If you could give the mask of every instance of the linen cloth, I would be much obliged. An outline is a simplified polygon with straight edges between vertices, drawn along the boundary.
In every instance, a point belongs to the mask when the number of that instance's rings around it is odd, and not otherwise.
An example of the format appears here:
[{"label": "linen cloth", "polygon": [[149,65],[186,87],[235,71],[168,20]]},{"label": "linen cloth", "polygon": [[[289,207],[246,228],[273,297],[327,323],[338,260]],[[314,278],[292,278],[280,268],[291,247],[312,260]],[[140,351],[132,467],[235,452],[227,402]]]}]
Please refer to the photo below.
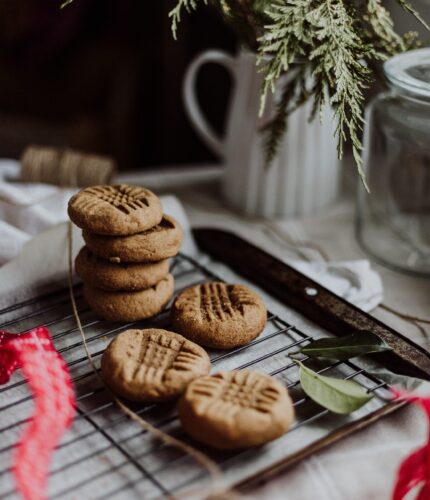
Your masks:
[{"label": "linen cloth", "polygon": [[[61,188],[45,184],[28,184],[10,181],[19,175],[19,162],[12,160],[0,160],[0,265],[10,261],[21,253],[25,245],[31,238],[54,225],[67,220],[67,202],[76,190]],[[382,282],[367,260],[335,262],[312,261],[319,258],[317,254],[311,254],[307,260],[297,260],[285,257],[284,260],[303,273],[364,310],[369,311],[382,301],[383,293]],[[44,259],[47,265],[39,268],[38,273],[45,276],[47,282],[60,278],[58,268],[52,263],[57,261],[54,234],[48,232],[47,241],[42,247],[52,246],[54,255]],[[0,272],[0,288],[11,293],[11,287],[18,288],[25,282],[14,283],[11,275],[15,266],[17,274],[22,274],[22,268],[28,269],[27,257],[21,257],[18,264],[13,264]],[[182,225],[189,235],[189,222],[182,207],[171,198],[165,198],[164,203],[166,212],[176,215]],[[30,260],[34,259],[33,244],[23,252]],[[27,282],[36,281],[40,284],[41,278],[29,274]]]},{"label": "linen cloth", "polygon": [[[404,455],[424,442],[426,433],[426,422],[418,408],[409,407],[342,441],[326,450],[302,462],[298,466],[261,487],[254,490],[251,496],[258,498],[303,500],[319,498],[323,499],[382,500],[389,499],[397,467]],[[39,235],[26,245],[19,257],[0,269],[0,294],[5,305],[15,298],[19,298],[32,289],[47,286],[54,276],[58,277],[67,270],[66,224],[60,224]],[[179,204],[172,198],[162,198],[167,212],[172,202],[170,213],[179,219],[186,228],[186,222],[178,210]],[[82,244],[79,230],[74,231],[74,254]],[[192,251],[192,241],[189,248],[184,248],[184,251]],[[357,280],[350,280],[358,289]],[[54,195],[56,189],[49,186]]]}]

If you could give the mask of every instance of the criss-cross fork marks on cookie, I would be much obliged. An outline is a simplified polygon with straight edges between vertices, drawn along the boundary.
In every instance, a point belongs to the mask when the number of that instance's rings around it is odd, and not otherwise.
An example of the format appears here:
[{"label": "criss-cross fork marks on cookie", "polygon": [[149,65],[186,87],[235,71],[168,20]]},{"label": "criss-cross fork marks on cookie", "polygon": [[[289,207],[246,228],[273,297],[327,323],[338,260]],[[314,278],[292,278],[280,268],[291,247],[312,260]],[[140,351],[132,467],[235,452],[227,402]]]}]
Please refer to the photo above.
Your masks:
[{"label": "criss-cross fork marks on cookie", "polygon": [[198,397],[202,397],[208,400],[208,404],[206,408],[206,413],[221,411],[229,413],[233,416],[242,408],[250,408],[263,413],[270,413],[273,405],[280,398],[280,393],[275,385],[270,385],[267,380],[254,372],[248,372],[238,371],[207,377],[194,382],[193,392]]},{"label": "criss-cross fork marks on cookie", "polygon": [[143,338],[137,356],[135,350],[129,351],[129,355],[133,360],[135,366],[133,378],[137,376],[142,376],[144,372],[152,372],[165,373],[168,369],[179,370],[190,370],[193,364],[200,360],[199,356],[188,349],[186,340],[181,341],[176,339],[172,339],[162,334],[153,334],[149,337]]},{"label": "criss-cross fork marks on cookie", "polygon": [[104,186],[87,188],[85,191],[86,194],[91,195],[84,198],[79,198],[78,202],[82,208],[89,209],[97,206],[100,200],[108,203],[120,211],[127,215],[136,210],[149,207],[148,192],[143,188],[135,187],[124,185],[118,185],[114,186]]},{"label": "criss-cross fork marks on cookie", "polygon": [[214,321],[219,320],[223,321],[244,315],[244,305],[255,305],[255,300],[251,294],[246,289],[233,285],[227,285],[223,283],[206,283],[199,286],[196,290],[196,294],[194,298],[190,298],[189,305],[190,309],[195,310],[196,314],[202,315],[206,321]]}]

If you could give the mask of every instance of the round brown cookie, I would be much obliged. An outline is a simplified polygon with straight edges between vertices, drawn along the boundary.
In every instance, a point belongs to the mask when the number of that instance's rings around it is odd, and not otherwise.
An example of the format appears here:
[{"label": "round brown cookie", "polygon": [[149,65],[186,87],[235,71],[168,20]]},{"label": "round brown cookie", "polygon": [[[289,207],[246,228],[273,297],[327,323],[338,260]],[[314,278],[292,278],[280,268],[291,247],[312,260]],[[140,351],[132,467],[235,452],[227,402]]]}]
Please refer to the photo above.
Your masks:
[{"label": "round brown cookie", "polygon": [[172,274],[168,275],[152,287],[145,290],[132,292],[118,291],[105,291],[84,283],[84,296],[89,306],[99,315],[108,320],[120,322],[136,321],[145,319],[153,316],[161,312],[172,296],[174,289],[174,280]]},{"label": "round brown cookie", "polygon": [[161,329],[150,329],[142,330],[132,329],[124,332],[117,336],[109,345],[102,357],[101,364],[102,376],[111,389],[119,395],[133,401],[158,401],[170,399],[179,396],[190,382],[209,373],[211,365],[208,355],[201,347],[189,341],[180,335]]},{"label": "round brown cookie", "polygon": [[77,226],[97,234],[114,235],[130,235],[146,230],[158,224],[162,218],[162,210],[161,203],[157,196],[143,187],[124,185],[108,185],[94,186],[81,190],[70,199],[68,207],[68,213],[70,218]]},{"label": "round brown cookie", "polygon": [[114,262],[153,262],[175,256],[179,251],[182,241],[182,230],[178,222],[172,216],[164,215],[162,221],[156,226],[146,231],[131,236],[113,237],[94,234],[84,230],[83,237],[87,245],[96,255]]},{"label": "round brown cookie", "polygon": [[76,271],[83,281],[97,288],[110,291],[126,291],[141,290],[149,288],[157,283],[169,273],[169,260],[167,259],[158,262],[137,264],[135,263],[112,263],[97,256],[84,246],[76,257],[75,264]]},{"label": "round brown cookie", "polygon": [[228,449],[239,448],[259,445],[273,440],[286,433],[294,418],[294,411],[292,401],[283,385],[270,376],[256,372],[241,370],[240,371],[224,372],[200,378],[190,384],[181,398],[177,408],[184,429],[193,437],[199,441],[217,448]]},{"label": "round brown cookie", "polygon": [[266,308],[261,298],[246,286],[233,284],[227,284],[219,282],[213,282],[196,285],[183,291],[176,299],[172,308],[172,328],[191,340],[205,346],[224,349],[245,345],[259,335],[264,328],[267,318]]}]

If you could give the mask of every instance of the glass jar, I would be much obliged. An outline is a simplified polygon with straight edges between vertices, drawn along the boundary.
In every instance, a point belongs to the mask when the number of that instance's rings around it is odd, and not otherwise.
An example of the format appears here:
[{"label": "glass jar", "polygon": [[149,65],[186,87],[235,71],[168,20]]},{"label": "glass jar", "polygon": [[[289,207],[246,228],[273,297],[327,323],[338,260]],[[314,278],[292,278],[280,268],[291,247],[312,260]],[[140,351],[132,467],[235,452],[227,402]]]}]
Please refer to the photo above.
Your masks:
[{"label": "glass jar", "polygon": [[367,114],[364,143],[364,167],[371,194],[365,192],[363,186],[359,186],[356,226],[358,240],[367,252],[382,263],[399,270],[430,276],[430,49],[418,49],[394,57],[384,64],[384,71],[390,86],[388,90],[382,93],[370,104]]}]

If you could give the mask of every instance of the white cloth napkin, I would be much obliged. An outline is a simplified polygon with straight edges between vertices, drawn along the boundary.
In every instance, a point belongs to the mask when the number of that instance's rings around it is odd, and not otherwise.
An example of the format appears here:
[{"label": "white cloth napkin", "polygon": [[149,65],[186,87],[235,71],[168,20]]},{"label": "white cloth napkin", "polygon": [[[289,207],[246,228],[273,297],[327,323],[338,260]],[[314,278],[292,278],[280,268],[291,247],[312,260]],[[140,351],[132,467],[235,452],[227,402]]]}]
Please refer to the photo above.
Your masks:
[{"label": "white cloth napkin", "polygon": [[[68,270],[68,223],[63,221],[37,235],[25,244],[18,255],[0,268],[0,309],[20,300],[24,300],[31,292],[36,291],[42,293],[47,289],[52,288],[53,284],[61,282],[67,278]],[[190,255],[195,255],[197,251],[193,240],[191,236],[191,232],[187,218],[180,202],[173,196],[163,196],[161,199],[165,213],[172,215],[180,222],[186,235],[182,247],[183,252]],[[72,252],[73,260],[84,243],[80,229],[73,225],[73,247]]]},{"label": "white cloth napkin", "polygon": [[333,262],[321,262],[291,261],[287,261],[287,263],[310,278],[324,286],[336,294],[365,311],[370,311],[380,304],[383,299],[383,287],[381,279],[378,273],[372,269],[368,260],[360,260]]},{"label": "white cloth napkin", "polygon": [[65,189],[46,184],[28,184],[17,182],[11,182],[10,179],[15,179],[19,176],[20,163],[14,160],[0,160],[0,265],[16,257],[31,238],[67,218],[67,202],[75,191],[71,189]]},{"label": "white cloth napkin", "polygon": [[[67,220],[67,202],[76,190],[60,188],[45,184],[27,184],[10,181],[18,177],[20,166],[16,160],[0,160],[0,265],[17,258],[15,263],[11,262],[0,270],[0,290],[12,293],[12,289],[27,288],[29,283],[37,286],[63,277],[67,268],[64,252],[59,252],[58,248],[63,248],[66,234],[64,225],[52,230],[55,225]],[[310,262],[303,260],[298,261],[290,258],[283,259],[301,272],[367,312],[382,302],[383,288],[379,275],[371,268],[367,260],[340,262]],[[180,203],[172,197],[164,197],[163,202],[165,211],[175,216],[186,230],[186,245],[193,245],[188,220]],[[75,239],[78,248],[83,244],[77,231]]]},{"label": "white cloth napkin", "polygon": [[[371,499],[389,499],[396,470],[402,457],[424,441],[426,432],[425,420],[418,408],[408,408],[339,443],[327,450],[311,457],[282,477],[254,490],[253,498],[304,500],[318,498],[330,500],[347,498],[351,500]],[[72,192],[45,185],[21,185],[0,180],[0,242],[0,258],[2,262],[9,261],[0,268],[0,308],[24,298],[36,289],[51,287],[54,280],[64,279],[67,274],[67,242],[66,203]],[[288,262],[296,268],[362,308],[369,308],[382,298],[382,287],[379,277],[365,260],[333,263],[299,261],[288,258]],[[192,255],[197,253],[192,239],[188,220],[181,205],[175,197],[162,197],[163,208],[178,219],[184,228],[186,237],[182,251]],[[73,229],[74,255],[83,243],[79,228]],[[7,167],[10,174],[15,175],[17,165],[1,163],[0,170],[4,173]]]}]

